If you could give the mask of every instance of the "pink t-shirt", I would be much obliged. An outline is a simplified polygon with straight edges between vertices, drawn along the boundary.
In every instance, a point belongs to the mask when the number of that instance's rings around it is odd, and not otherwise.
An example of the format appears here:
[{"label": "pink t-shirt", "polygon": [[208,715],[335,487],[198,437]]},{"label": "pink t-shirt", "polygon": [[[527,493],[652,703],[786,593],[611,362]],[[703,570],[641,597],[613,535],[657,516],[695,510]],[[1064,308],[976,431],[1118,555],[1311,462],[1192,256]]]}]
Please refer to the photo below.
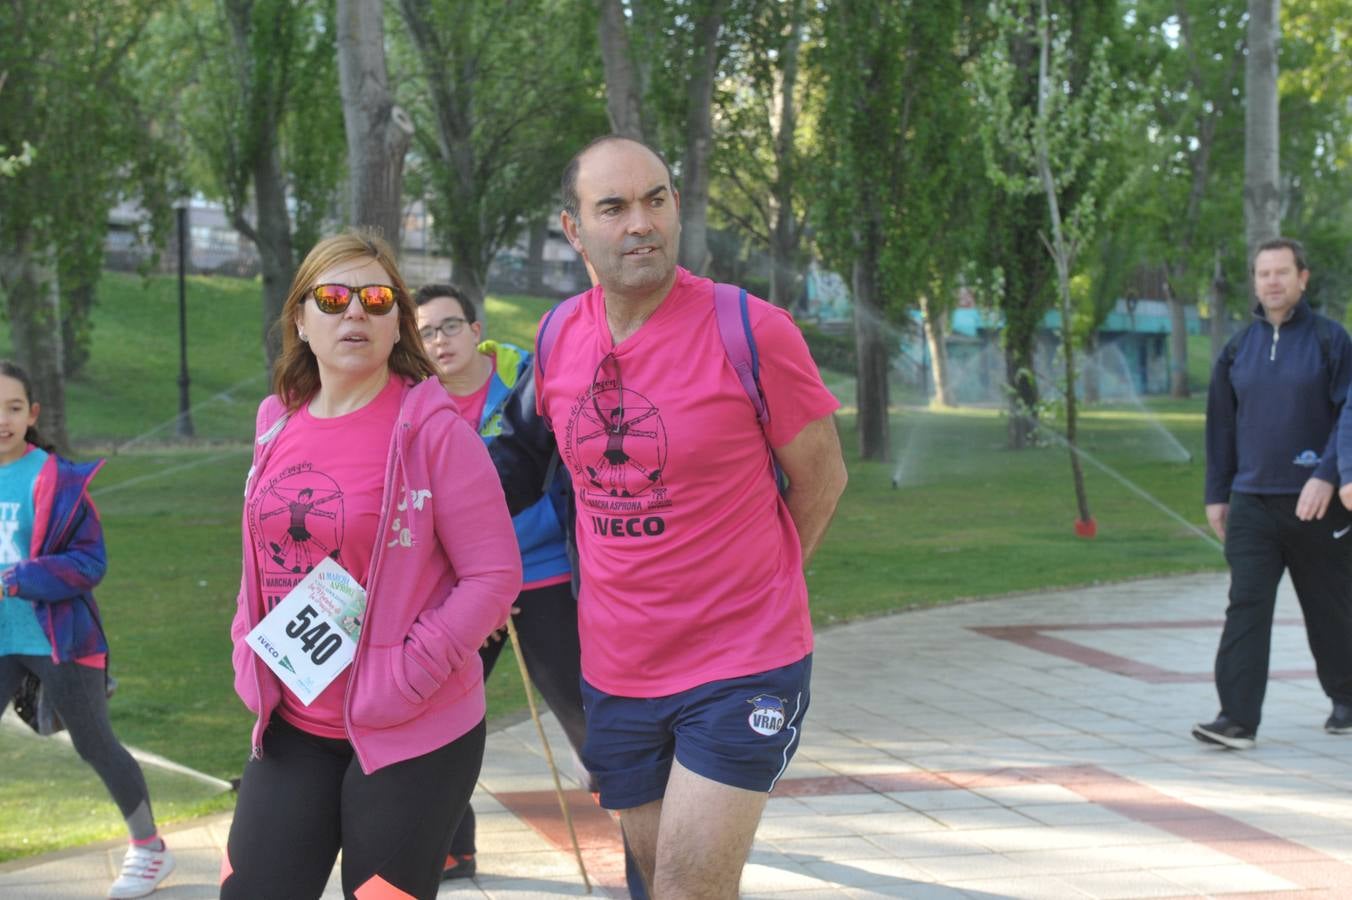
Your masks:
[{"label": "pink t-shirt", "polygon": [[[273,608],[324,556],[331,556],[365,587],[381,514],[387,457],[400,405],[402,384],[393,376],[385,388],[366,407],[335,418],[315,418],[304,405],[293,414],[280,433],[266,469],[258,474],[260,489],[248,510],[249,533],[264,567],[259,574],[267,609]],[[284,687],[279,713],[286,721],[308,733],[331,738],[345,738],[343,706],[350,667],[337,677],[308,707]]]},{"label": "pink t-shirt", "polygon": [[583,674],[591,684],[608,693],[638,697],[665,696],[707,682],[755,673],[796,662],[812,650],[812,639],[799,537],[773,479],[770,446],[784,447],[808,424],[840,406],[823,384],[800,332],[785,311],[750,297],[750,318],[760,361],[760,376],[771,417],[767,435],[758,425],[752,405],[728,361],[715,319],[712,282],[679,269],[675,286],[646,324],[618,346],[612,344],[599,287],[586,293],[574,315],[560,325],[538,396],[540,411],[549,417],[575,488],[582,578],[579,611]]},{"label": "pink t-shirt", "polygon": [[471,394],[463,396],[454,394],[450,394],[462,416],[477,432],[481,426],[481,422],[489,390],[493,380],[491,375],[478,390]]}]

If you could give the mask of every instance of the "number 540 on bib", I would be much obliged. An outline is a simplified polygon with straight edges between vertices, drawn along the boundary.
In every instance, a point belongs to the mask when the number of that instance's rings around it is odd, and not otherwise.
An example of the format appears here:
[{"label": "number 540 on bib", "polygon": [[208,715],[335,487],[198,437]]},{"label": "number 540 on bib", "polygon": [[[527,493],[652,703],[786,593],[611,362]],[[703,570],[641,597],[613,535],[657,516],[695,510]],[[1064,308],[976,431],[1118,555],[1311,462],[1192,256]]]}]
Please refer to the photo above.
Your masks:
[{"label": "number 540 on bib", "polygon": [[366,605],[365,590],[333,559],[325,558],[245,637],[249,645],[295,695],[307,706],[351,663],[355,653]]}]

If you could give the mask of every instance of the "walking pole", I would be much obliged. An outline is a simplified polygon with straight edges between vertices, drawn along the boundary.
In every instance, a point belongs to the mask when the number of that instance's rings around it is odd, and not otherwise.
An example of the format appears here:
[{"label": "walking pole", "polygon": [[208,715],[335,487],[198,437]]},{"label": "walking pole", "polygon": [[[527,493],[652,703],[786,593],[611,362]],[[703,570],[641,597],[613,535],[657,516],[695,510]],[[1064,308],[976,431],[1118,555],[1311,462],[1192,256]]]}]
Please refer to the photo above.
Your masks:
[{"label": "walking pole", "polygon": [[507,628],[521,675],[531,716],[537,729],[552,776],[557,799],[566,824],[577,863],[582,876],[587,894],[592,894],[592,887],[583,861],[570,812],[562,787],[556,764],[554,759],[540,719],[533,694],[532,685],[524,660],[518,635],[510,615],[507,621]]}]

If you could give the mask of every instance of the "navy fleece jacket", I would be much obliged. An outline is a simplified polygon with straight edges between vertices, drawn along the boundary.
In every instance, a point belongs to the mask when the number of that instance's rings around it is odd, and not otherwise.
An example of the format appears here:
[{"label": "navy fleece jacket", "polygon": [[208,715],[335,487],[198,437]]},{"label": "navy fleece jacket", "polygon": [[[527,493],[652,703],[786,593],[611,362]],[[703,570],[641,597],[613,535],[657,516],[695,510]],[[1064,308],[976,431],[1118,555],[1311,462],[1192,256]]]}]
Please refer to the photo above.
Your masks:
[{"label": "navy fleece jacket", "polygon": [[[1285,322],[1275,328],[1266,319],[1260,304],[1255,310],[1256,320],[1235,338],[1237,343],[1232,362],[1224,352],[1213,368],[1207,406],[1206,433],[1207,462],[1205,503],[1228,503],[1231,492],[1258,494],[1298,494],[1311,476],[1339,485],[1338,424],[1352,376],[1352,342],[1343,326],[1314,312],[1302,297]],[[1326,357],[1315,320],[1322,318],[1327,344]],[[1352,456],[1348,468],[1344,476],[1352,476]]]}]

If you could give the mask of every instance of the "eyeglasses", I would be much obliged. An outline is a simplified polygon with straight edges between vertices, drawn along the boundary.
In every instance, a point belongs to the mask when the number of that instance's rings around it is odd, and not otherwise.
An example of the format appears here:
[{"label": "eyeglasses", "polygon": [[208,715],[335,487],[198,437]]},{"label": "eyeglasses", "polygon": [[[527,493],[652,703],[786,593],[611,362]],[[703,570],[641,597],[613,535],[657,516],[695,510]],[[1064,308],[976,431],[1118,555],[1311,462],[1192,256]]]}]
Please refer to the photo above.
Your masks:
[{"label": "eyeglasses", "polygon": [[379,316],[387,314],[396,307],[396,292],[392,286],[378,284],[368,285],[357,288],[335,283],[317,285],[311,292],[318,310],[327,314],[341,314],[347,309],[355,292],[363,309],[368,315]]},{"label": "eyeglasses", "polygon": [[448,317],[435,326],[430,326],[419,329],[419,334],[424,343],[430,343],[439,334],[447,338],[451,338],[459,334],[468,322],[465,318],[457,317]]}]

